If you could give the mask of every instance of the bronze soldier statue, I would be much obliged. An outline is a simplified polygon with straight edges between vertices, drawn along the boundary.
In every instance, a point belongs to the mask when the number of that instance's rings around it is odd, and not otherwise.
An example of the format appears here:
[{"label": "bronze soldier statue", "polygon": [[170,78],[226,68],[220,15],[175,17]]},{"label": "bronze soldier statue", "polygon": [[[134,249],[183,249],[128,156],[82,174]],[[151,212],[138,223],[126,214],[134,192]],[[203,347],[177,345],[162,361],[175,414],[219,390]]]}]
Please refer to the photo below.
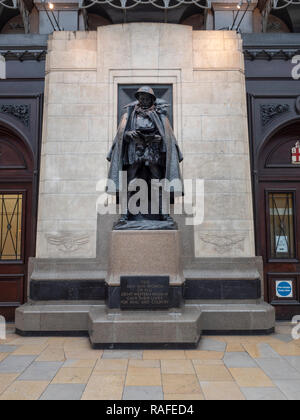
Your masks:
[{"label": "bronze soldier statue", "polygon": [[[107,193],[120,194],[121,190],[119,175],[120,171],[127,171],[127,184],[139,177],[146,181],[149,187],[151,180],[166,180],[170,182],[177,180],[172,187],[171,196],[182,195],[182,180],[179,165],[183,158],[167,116],[167,109],[168,105],[165,100],[157,99],[152,89],[147,86],[143,86],[134,94],[137,100],[125,106],[126,112],[122,117],[117,133],[107,159],[111,163],[108,178],[114,182],[115,188],[111,189],[108,183]],[[160,213],[158,218],[153,215],[139,215],[138,220],[142,220],[144,224],[133,224],[133,228],[142,228],[147,229],[151,225],[147,221],[151,220],[162,221],[164,224],[154,223],[152,229],[170,229],[175,228],[173,219],[167,214],[162,214],[160,205]],[[116,228],[130,228],[128,221],[137,219],[128,212],[121,216]]]}]

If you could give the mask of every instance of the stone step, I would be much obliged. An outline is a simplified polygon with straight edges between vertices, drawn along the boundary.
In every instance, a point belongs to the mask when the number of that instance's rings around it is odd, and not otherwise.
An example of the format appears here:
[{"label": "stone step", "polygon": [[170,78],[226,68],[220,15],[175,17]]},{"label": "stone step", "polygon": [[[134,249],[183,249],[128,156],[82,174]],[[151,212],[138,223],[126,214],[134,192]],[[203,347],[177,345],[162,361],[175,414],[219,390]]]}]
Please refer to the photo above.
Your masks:
[{"label": "stone step", "polygon": [[197,307],[182,307],[184,308],[162,311],[124,311],[93,308],[89,314],[89,333],[91,342],[94,348],[117,348],[126,347],[155,348],[153,347],[195,348],[197,345],[201,335],[201,310]]},{"label": "stone step", "polygon": [[255,304],[187,304],[178,309],[150,311],[125,311],[108,309],[103,301],[87,302],[39,302],[26,304],[16,310],[16,326],[17,332],[23,335],[90,335],[92,344],[96,347],[109,348],[158,346],[163,347],[195,347],[202,334],[247,335],[269,334],[274,331],[275,319],[275,312],[273,307],[262,301]]},{"label": "stone step", "polygon": [[67,301],[45,302],[39,301],[32,303],[27,303],[23,305],[16,310],[16,319],[15,317],[16,331],[21,335],[26,335],[30,336],[37,335],[87,335],[88,329],[88,316],[89,312],[94,306],[98,307],[105,306],[103,301]]},{"label": "stone step", "polygon": [[275,320],[275,311],[273,307],[264,301],[261,300],[254,304],[204,304],[198,305],[202,313],[202,326],[203,334],[252,335],[269,334],[274,332]]}]

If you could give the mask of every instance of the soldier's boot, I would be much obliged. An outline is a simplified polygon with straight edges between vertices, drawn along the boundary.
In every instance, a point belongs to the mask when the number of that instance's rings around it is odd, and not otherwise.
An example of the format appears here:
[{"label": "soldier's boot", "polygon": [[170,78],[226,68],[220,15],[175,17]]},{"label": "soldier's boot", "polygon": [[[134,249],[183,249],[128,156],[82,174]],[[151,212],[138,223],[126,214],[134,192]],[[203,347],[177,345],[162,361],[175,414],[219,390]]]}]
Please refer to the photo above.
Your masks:
[{"label": "soldier's boot", "polygon": [[118,223],[122,224],[126,224],[128,221],[129,217],[128,213],[126,214],[122,214],[120,218]]}]

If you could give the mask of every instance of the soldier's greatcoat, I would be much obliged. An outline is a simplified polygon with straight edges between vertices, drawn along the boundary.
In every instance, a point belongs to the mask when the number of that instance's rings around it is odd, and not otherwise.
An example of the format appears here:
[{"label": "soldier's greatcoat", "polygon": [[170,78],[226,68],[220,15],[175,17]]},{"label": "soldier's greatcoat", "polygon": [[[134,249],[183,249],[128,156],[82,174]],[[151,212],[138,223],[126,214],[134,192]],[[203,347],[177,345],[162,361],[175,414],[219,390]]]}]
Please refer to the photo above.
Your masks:
[{"label": "soldier's greatcoat", "polygon": [[[153,111],[149,111],[148,114],[156,126],[165,144],[166,158],[165,178],[169,181],[178,180],[182,181],[179,163],[184,159],[166,114],[166,109],[167,105],[165,101],[157,99],[155,103],[155,107]],[[114,182],[115,188],[111,188],[110,182],[108,183],[107,192],[114,195],[120,191],[119,178],[119,171],[125,170],[123,161],[126,145],[124,138],[125,132],[132,129],[130,126],[130,121],[132,121],[132,113],[134,113],[138,101],[135,101],[126,106],[127,112],[122,116],[117,133],[107,159],[111,163],[108,176],[108,179]],[[171,188],[175,195],[182,194],[182,188],[177,190],[175,185],[175,189]]]}]

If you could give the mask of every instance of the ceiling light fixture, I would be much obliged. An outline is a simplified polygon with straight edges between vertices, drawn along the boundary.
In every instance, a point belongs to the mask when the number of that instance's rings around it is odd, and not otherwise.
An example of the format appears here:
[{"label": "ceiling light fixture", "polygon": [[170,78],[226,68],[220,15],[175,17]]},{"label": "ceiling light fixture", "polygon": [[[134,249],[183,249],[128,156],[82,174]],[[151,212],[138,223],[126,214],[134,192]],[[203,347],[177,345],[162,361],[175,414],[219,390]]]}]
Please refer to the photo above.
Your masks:
[{"label": "ceiling light fixture", "polygon": [[238,25],[236,29],[236,31],[239,31],[240,26],[243,20],[246,15],[251,3],[251,0],[247,0],[247,6]]},{"label": "ceiling light fixture", "polygon": [[[47,8],[45,4],[45,0],[42,1],[42,2],[44,10],[45,11],[49,21],[50,21],[52,27],[55,32],[56,30],[60,31],[62,30],[59,25],[58,21],[54,13],[53,14],[54,4],[50,2],[46,5],[48,5],[48,8]],[[54,21],[54,23],[50,17],[48,9],[49,11],[50,9],[50,12]],[[55,25],[53,24],[55,23]],[[56,27],[54,26],[56,25]]]},{"label": "ceiling light fixture", "polygon": [[231,27],[230,30],[233,30],[238,17],[243,3],[243,0],[240,0],[238,4],[237,3],[237,8],[238,10],[235,16]]}]

